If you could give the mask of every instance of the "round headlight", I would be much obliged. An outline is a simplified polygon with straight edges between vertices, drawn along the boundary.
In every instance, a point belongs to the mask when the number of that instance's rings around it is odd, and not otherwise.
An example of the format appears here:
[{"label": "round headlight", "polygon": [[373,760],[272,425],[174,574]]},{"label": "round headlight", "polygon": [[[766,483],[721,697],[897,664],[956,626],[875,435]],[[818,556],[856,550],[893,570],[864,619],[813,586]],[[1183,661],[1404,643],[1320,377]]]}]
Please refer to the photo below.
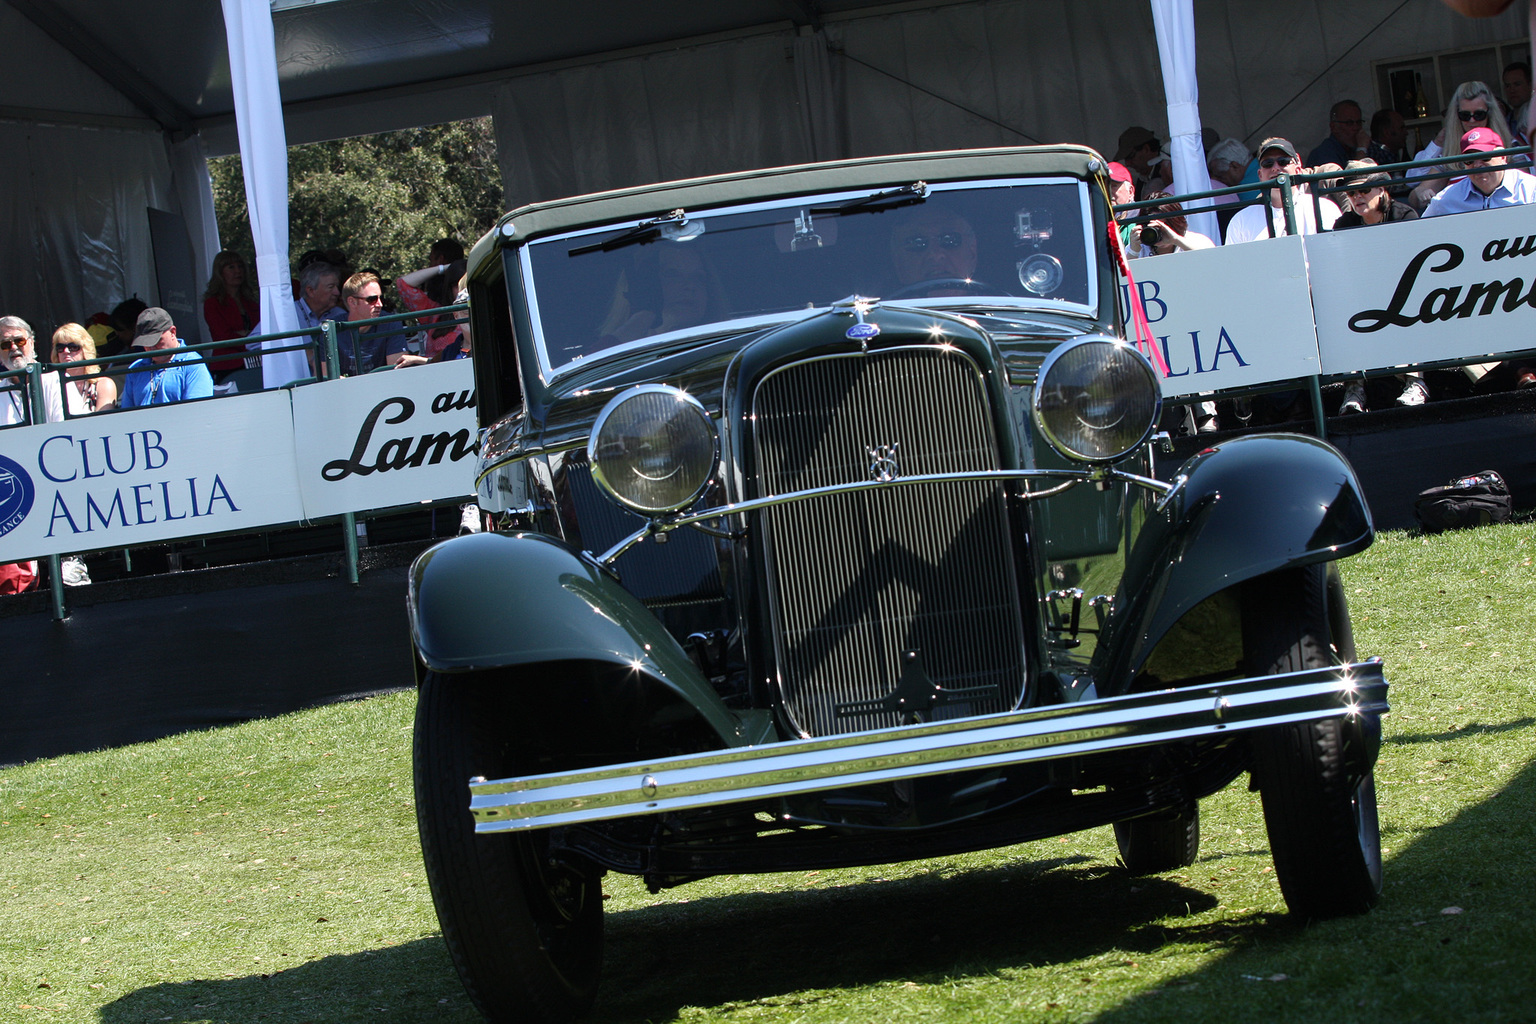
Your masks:
[{"label": "round headlight", "polygon": [[681,390],[663,385],[646,385],[626,391],[609,402],[598,417],[587,449],[596,483],[621,504],[642,513],[652,514],[679,510],[696,500],[710,481],[718,460],[718,436],[703,404]]},{"label": "round headlight", "polygon": [[1089,337],[1062,345],[1047,357],[1038,376],[1033,402],[1035,422],[1052,446],[1071,459],[1090,462],[1107,462],[1117,460],[1146,442],[1160,415],[1161,393],[1158,375],[1146,357],[1124,341],[1103,337]]}]

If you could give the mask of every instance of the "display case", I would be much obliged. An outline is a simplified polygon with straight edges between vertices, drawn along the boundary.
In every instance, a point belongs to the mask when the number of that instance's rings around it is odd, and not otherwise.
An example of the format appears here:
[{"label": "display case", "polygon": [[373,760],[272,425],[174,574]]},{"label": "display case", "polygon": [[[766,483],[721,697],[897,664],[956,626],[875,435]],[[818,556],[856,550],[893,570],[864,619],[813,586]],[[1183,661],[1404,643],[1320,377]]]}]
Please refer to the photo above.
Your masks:
[{"label": "display case", "polygon": [[1476,80],[1485,82],[1496,95],[1502,97],[1502,75],[1504,67],[1515,61],[1530,62],[1530,39],[1519,40],[1372,61],[1372,70],[1377,92],[1377,109],[1391,107],[1403,116],[1408,130],[1407,144],[1410,156],[1420,150],[1441,131],[1444,109],[1451,95],[1462,82]]}]

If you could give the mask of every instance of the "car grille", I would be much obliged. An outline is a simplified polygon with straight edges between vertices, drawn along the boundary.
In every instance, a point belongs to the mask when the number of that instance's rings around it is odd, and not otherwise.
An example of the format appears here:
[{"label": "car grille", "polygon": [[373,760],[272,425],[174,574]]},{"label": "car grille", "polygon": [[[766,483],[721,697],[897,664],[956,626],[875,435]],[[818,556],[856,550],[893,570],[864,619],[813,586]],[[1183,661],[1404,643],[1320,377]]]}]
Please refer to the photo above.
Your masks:
[{"label": "car grille", "polygon": [[[1022,700],[1026,676],[1020,612],[1003,490],[997,483],[972,481],[871,490],[775,507],[762,515],[779,680],[788,715],[805,735],[827,735],[1012,709]],[[985,388],[974,362],[955,349],[913,347],[806,361],[779,369],[762,380],[752,397],[759,494],[770,495],[870,479],[881,470],[907,476],[999,467]]]}]

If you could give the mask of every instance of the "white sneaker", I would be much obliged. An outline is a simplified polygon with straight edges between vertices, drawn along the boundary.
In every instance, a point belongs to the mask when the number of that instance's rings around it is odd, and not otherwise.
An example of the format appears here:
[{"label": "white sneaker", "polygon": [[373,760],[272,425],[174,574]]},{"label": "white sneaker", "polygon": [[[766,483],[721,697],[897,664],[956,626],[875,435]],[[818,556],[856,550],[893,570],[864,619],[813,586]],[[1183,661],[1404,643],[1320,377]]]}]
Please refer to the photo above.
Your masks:
[{"label": "white sneaker", "polygon": [[1366,406],[1366,398],[1363,386],[1360,382],[1352,382],[1347,386],[1344,399],[1339,409],[1339,416],[1364,413]]},{"label": "white sneaker", "polygon": [[67,556],[60,559],[60,575],[62,583],[66,586],[84,586],[92,583],[87,567],[79,556]]},{"label": "white sneaker", "polygon": [[1423,382],[1415,378],[1410,378],[1399,396],[1396,400],[1397,404],[1404,406],[1419,406],[1426,403],[1428,396],[1427,387]]},{"label": "white sneaker", "polygon": [[461,519],[458,534],[464,535],[482,532],[482,520],[481,511],[477,503],[468,503],[461,506]]}]

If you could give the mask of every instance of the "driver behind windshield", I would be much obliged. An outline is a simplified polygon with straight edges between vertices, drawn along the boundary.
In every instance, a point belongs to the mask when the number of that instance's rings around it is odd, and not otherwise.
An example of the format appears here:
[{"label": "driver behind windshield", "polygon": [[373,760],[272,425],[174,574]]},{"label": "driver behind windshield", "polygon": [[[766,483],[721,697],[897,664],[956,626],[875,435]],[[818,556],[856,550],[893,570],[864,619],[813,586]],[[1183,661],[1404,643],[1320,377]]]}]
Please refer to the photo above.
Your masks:
[{"label": "driver behind windshield", "polygon": [[977,266],[977,242],[974,230],[966,219],[941,207],[924,204],[905,213],[893,228],[890,238],[890,250],[901,297],[930,297],[966,295]]}]

